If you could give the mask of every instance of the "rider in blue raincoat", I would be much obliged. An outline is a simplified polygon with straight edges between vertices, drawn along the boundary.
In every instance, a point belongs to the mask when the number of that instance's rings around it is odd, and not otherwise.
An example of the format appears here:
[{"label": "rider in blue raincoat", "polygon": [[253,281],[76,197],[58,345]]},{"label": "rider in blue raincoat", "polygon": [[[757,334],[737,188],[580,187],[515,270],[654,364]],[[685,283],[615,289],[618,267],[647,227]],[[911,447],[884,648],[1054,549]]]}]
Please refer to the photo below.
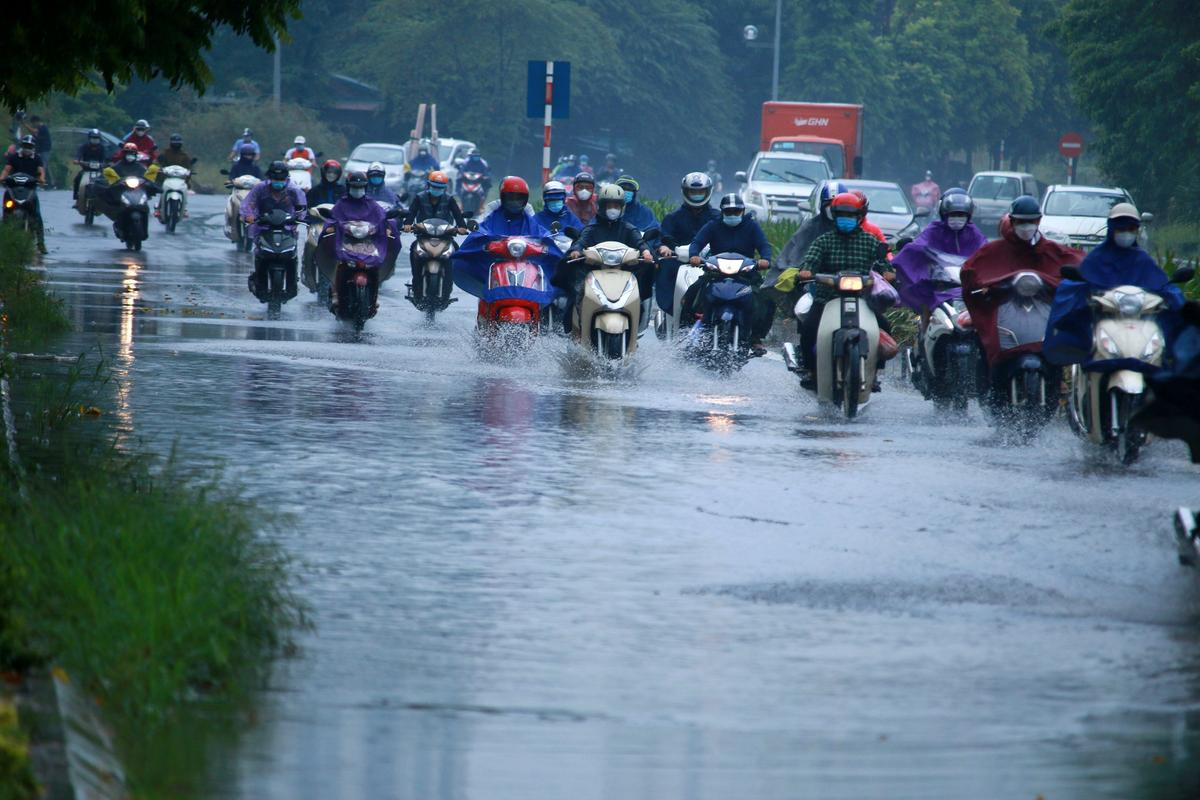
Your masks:
[{"label": "rider in blue raincoat", "polygon": [[569,226],[581,232],[584,225],[579,218],[566,207],[566,190],[564,184],[556,180],[552,180],[547,182],[543,188],[542,195],[544,208],[533,216],[545,228],[549,231],[556,222],[558,231],[565,231]]},{"label": "rider in blue raincoat", "polygon": [[[625,194],[625,209],[623,219],[642,232],[659,227],[659,222],[651,209],[639,202],[637,196],[640,189],[639,183],[629,175],[622,175],[616,182],[618,186],[622,188]],[[657,246],[657,241],[646,243],[652,246]]]},{"label": "rider in blue raincoat", "polygon": [[[1170,282],[1168,277],[1149,254],[1137,244],[1141,221],[1138,211],[1131,203],[1121,203],[1113,206],[1109,215],[1106,241],[1088,254],[1079,267],[1085,282],[1063,280],[1058,286],[1048,323],[1043,352],[1052,363],[1064,365],[1088,361],[1093,348],[1093,322],[1089,301],[1092,294],[1123,285],[1137,286],[1163,296],[1168,308],[1157,316],[1169,348],[1179,327],[1179,312],[1185,301],[1182,291]],[[1116,362],[1109,362],[1109,367],[1118,368]]]}]

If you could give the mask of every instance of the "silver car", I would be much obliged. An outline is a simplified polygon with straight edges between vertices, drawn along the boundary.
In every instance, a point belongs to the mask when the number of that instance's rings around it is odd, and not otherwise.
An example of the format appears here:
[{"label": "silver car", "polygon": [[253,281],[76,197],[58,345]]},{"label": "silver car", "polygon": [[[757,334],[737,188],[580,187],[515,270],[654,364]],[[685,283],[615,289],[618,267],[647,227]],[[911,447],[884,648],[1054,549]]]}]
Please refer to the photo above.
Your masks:
[{"label": "silver car", "polygon": [[809,212],[811,195],[814,187],[830,177],[829,165],[822,157],[803,153],[759,152],[747,172],[738,171],[734,176],[744,185],[740,193],[748,211],[753,211],[760,220],[787,219],[801,221]]},{"label": "silver car", "polygon": [[924,208],[914,209],[908,194],[896,183],[879,181],[854,179],[841,181],[848,189],[861,191],[866,195],[869,205],[867,219],[882,230],[890,247],[894,246],[899,238],[915,238],[928,218],[930,210]]},{"label": "silver car", "polygon": [[401,145],[385,143],[363,143],[354,148],[344,166],[345,172],[356,171],[366,172],[371,162],[379,161],[385,168],[385,185],[399,194],[402,190],[404,174],[404,166],[406,162],[405,147]]}]

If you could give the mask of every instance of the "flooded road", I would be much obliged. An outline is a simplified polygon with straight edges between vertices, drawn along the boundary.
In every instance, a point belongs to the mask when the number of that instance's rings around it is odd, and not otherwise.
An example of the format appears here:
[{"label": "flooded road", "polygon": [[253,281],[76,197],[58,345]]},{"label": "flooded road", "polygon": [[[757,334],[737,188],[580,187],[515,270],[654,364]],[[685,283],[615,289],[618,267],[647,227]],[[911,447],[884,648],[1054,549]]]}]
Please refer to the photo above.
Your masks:
[{"label": "flooded road", "polygon": [[302,636],[300,657],[280,662],[233,759],[212,765],[212,798],[682,798],[1177,798],[1200,792],[1200,648],[1197,576],[1177,566],[1168,526],[1174,506],[1200,503],[1200,474],[1176,443],[1155,442],[1139,465],[1124,470],[1090,453],[1058,422],[1032,447],[1000,448],[975,409],[966,420],[945,420],[891,373],[863,416],[852,424],[827,421],[773,355],[725,381],[680,363],[651,336],[638,356],[646,370],[622,383],[572,377],[560,363],[561,342],[545,342],[524,364],[487,364],[471,347],[474,303],[462,298],[431,328],[403,298],[407,268],[400,267],[362,341],[352,339],[304,290],[273,323],[245,289],[251,256],[236,253],[220,232],[222,198],[196,197],[176,237],[156,225],[142,253],[124,253],[105,224],[85,230],[62,192],[46,194],[50,286],[68,301],[79,333],[66,349],[101,343],[119,375],[116,418],[132,436],[197,464],[223,463],[260,503],[293,515],[279,535],[299,565],[299,592],[314,608],[315,630]]}]

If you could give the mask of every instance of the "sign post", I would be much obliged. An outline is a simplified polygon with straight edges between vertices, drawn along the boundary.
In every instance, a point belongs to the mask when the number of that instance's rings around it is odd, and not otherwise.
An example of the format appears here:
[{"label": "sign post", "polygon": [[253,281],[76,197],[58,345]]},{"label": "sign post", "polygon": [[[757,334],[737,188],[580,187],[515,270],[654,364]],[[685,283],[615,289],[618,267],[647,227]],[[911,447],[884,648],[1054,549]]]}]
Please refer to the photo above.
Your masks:
[{"label": "sign post", "polygon": [[1084,152],[1084,139],[1079,133],[1069,132],[1060,137],[1059,146],[1060,154],[1067,159],[1068,173],[1068,184],[1074,183],[1077,158]]},{"label": "sign post", "polygon": [[542,183],[549,181],[551,150],[552,128],[552,119],[569,117],[570,62],[540,61],[528,61],[527,102],[527,117],[543,117]]}]

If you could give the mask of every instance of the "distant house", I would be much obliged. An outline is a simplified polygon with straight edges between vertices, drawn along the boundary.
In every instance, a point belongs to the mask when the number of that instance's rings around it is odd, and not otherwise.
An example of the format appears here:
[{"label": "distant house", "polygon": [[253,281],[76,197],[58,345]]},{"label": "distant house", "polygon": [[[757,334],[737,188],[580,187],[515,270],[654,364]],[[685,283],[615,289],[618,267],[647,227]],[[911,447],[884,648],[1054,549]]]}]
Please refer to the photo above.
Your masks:
[{"label": "distant house", "polygon": [[328,87],[323,110],[333,123],[339,126],[352,126],[365,130],[371,129],[378,124],[377,114],[382,111],[384,103],[383,95],[377,87],[343,74],[330,73]]}]

